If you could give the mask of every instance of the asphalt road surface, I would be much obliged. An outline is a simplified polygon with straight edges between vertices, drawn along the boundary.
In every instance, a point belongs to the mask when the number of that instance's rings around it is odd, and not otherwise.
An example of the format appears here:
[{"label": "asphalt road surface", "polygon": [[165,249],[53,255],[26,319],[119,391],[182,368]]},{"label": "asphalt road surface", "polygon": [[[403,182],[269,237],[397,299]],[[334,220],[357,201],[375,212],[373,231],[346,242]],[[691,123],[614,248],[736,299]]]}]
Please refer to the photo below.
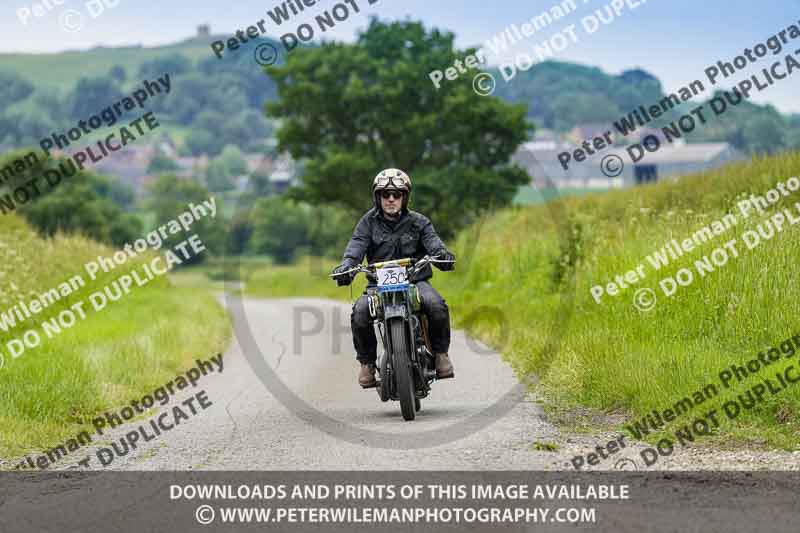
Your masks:
[{"label": "asphalt road surface", "polygon": [[[616,436],[612,434],[563,434],[545,419],[540,404],[528,387],[522,386],[503,357],[459,331],[454,331],[450,350],[457,377],[433,383],[431,395],[422,401],[422,409],[413,422],[403,421],[398,402],[381,403],[375,389],[361,390],[356,381],[358,366],[354,358],[349,325],[350,304],[321,299],[246,300],[224,299],[234,318],[236,338],[224,356],[224,372],[203,377],[196,388],[183,391],[185,398],[203,389],[213,405],[150,442],[138,444],[137,449],[115,460],[107,469],[132,470],[526,470],[571,470],[570,459],[577,454],[585,455]],[[700,449],[677,452],[654,467],[661,469],[797,469],[799,455],[782,452],[751,454],[752,462],[742,458],[742,452],[714,453]],[[639,455],[642,445],[631,445],[591,469],[643,469]],[[96,445],[106,446],[153,416],[117,428]],[[78,468],[76,462],[88,453],[94,457],[95,448],[83,448],[80,453],[63,460],[53,468]],[[554,452],[536,445],[555,444]],[[273,377],[266,377],[264,369],[273,369]],[[209,359],[210,354],[197,354],[197,359]],[[250,333],[255,344],[247,343]]]},{"label": "asphalt road surface", "polygon": [[[453,471],[516,470],[506,474],[526,483],[577,482],[568,460],[609,440],[613,435],[564,435],[546,421],[539,405],[500,356],[455,331],[451,350],[457,378],[436,382],[415,422],[404,422],[397,402],[381,403],[374,390],[362,390],[356,383],[357,366],[352,355],[348,305],[327,300],[251,300],[229,302],[238,338],[224,355],[224,372],[203,377],[196,388],[182,391],[187,398],[203,389],[212,406],[119,459],[104,470],[140,470],[156,472],[41,477],[25,473],[0,486],[0,505],[9,521],[0,520],[0,531],[107,531],[110,526],[120,531],[167,530],[198,530],[193,518],[197,502],[173,502],[168,496],[169,484],[194,482],[191,476],[222,476],[217,483],[266,482],[278,474],[257,471],[304,470],[346,471],[352,482],[385,482],[388,469],[417,482],[420,470]],[[633,498],[627,502],[609,501],[598,504],[598,523],[578,525],[586,531],[797,531],[797,477],[745,473],[726,478],[717,472],[676,473],[650,472],[587,473],[582,483],[630,483]],[[692,451],[658,462],[658,469],[747,469],[753,465],[742,459],[741,451],[730,454]],[[757,468],[797,469],[797,455],[756,453]],[[628,448],[593,469],[632,469],[638,456],[638,448]],[[95,446],[104,447],[148,419],[122,425]],[[563,531],[574,528],[518,524],[505,529],[517,531]],[[79,469],[74,460],[94,450],[84,448],[50,469]],[[353,531],[352,524],[326,525],[326,531]],[[397,531],[401,527],[369,525],[371,531]],[[534,443],[554,443],[555,452],[534,448]],[[304,530],[301,523],[274,530]],[[485,530],[482,523],[462,529]],[[248,330],[257,346],[248,346]],[[173,409],[180,397],[161,410]],[[207,359],[214,354],[198,354],[198,359]],[[262,370],[274,369],[274,377]]]}]

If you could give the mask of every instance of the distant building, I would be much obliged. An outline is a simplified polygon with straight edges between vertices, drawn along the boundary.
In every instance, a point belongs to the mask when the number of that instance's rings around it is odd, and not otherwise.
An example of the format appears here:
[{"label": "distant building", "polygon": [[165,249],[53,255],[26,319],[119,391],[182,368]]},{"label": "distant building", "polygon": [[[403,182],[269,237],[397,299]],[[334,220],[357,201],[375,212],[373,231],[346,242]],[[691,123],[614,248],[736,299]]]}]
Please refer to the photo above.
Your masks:
[{"label": "distant building", "polygon": [[274,191],[278,193],[283,192],[296,183],[297,168],[294,160],[287,155],[279,155],[272,163],[269,173],[269,177],[271,185]]},{"label": "distant building", "polygon": [[178,158],[178,153],[177,146],[168,134],[163,136],[156,143],[156,150],[173,159]]},{"label": "distant building", "polygon": [[[646,152],[643,158],[636,164],[627,164],[621,176],[625,179],[626,185],[636,185],[663,180],[669,178],[674,178],[693,173],[715,169],[729,163],[745,160],[746,156],[734,148],[728,143],[701,143],[689,144],[677,139],[674,143],[662,143],[661,147],[655,152]],[[631,157],[624,148],[618,148],[609,152],[622,158],[624,162],[631,162]]]},{"label": "distant building", "polygon": [[[581,162],[570,161],[568,170],[564,170],[558,158],[559,154],[566,151],[571,153],[579,147],[573,144],[554,141],[537,141],[523,144],[513,157],[513,161],[527,170],[536,187],[618,188],[663,180],[701,171],[711,170],[732,162],[744,160],[745,156],[727,143],[707,143],[687,144],[679,140],[672,144],[663,142],[659,150],[655,152],[646,152],[639,162],[633,163],[626,147],[617,147],[600,151]],[[608,156],[618,156],[625,166],[617,177],[607,177],[601,169],[601,164]],[[617,167],[616,161],[612,166]]]},{"label": "distant building", "polygon": [[150,161],[155,153],[155,149],[153,145],[146,145],[127,145],[124,150],[117,151],[112,157],[107,157],[95,165],[92,169],[99,173],[117,177],[120,181],[132,187],[135,191],[139,191],[147,185],[148,181],[146,171]]},{"label": "distant building", "polygon": [[663,130],[654,128],[642,127],[631,132],[625,137],[626,143],[640,143],[645,137],[654,136],[664,143],[669,142],[664,134]]},{"label": "distant building", "polygon": [[244,158],[246,162],[248,174],[235,178],[236,188],[241,192],[245,192],[251,183],[252,177],[258,176],[267,178],[270,184],[270,190],[275,193],[282,193],[297,182],[297,178],[298,170],[295,161],[287,155],[279,155],[275,157],[269,155],[257,154],[244,154]]},{"label": "distant building", "polygon": [[249,173],[259,172],[263,174],[267,174],[272,164],[272,159],[268,156],[261,154],[244,154],[243,156],[246,162],[247,168]]},{"label": "distant building", "polygon": [[599,165],[592,165],[587,161],[580,163],[572,162],[569,166],[569,170],[565,171],[558,159],[558,155],[563,152],[573,152],[578,146],[574,144],[550,140],[544,140],[526,143],[513,155],[513,162],[524,168],[533,179],[532,185],[539,189],[572,187],[581,188],[621,188],[624,184],[622,179],[608,180],[599,170]]}]

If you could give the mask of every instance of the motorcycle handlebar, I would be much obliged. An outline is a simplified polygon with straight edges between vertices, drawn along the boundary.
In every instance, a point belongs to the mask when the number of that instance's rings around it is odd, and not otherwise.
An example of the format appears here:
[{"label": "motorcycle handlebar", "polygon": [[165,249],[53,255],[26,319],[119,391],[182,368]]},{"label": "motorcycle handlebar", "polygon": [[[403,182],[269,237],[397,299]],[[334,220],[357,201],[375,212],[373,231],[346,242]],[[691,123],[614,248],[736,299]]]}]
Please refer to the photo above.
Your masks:
[{"label": "motorcycle handlebar", "polygon": [[372,273],[378,268],[390,264],[398,264],[401,266],[407,266],[411,269],[416,270],[420,269],[429,263],[455,263],[455,260],[447,260],[437,259],[427,255],[417,261],[412,258],[406,258],[398,260],[392,260],[371,264],[366,266],[360,265],[345,271],[328,275],[333,278],[350,274],[354,272],[357,274],[362,272],[367,273]]}]

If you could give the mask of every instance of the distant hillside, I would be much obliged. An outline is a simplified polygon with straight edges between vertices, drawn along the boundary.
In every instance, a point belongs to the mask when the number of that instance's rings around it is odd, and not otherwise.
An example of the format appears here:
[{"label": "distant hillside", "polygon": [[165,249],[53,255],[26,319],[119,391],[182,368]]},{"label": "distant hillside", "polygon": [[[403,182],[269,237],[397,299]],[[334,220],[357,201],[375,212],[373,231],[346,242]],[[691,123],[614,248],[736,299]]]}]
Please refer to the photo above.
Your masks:
[{"label": "distant hillside", "polygon": [[136,74],[143,63],[177,53],[183,55],[194,63],[213,56],[209,44],[213,40],[222,39],[228,36],[212,36],[203,38],[195,37],[170,45],[154,47],[131,46],[127,47],[98,47],[85,51],[71,51],[54,54],[0,54],[0,71],[13,72],[39,87],[44,86],[66,90],[72,89],[81,77],[97,77],[106,76],[111,68],[116,65],[122,66],[128,73],[128,82],[134,84],[138,82]]},{"label": "distant hillside", "polygon": [[[28,54],[0,55],[0,146],[25,147],[38,143],[39,139],[50,132],[73,126],[77,122],[101,111],[98,106],[107,106],[120,100],[146,78],[152,80],[166,73],[170,75],[170,92],[151,99],[147,104],[149,110],[154,112],[162,126],[160,133],[167,133],[180,144],[184,155],[218,155],[226,145],[234,145],[247,152],[267,150],[271,133],[270,121],[264,116],[263,103],[276,97],[275,85],[254,58],[253,50],[262,43],[280,44],[270,39],[254,39],[220,60],[211,52],[210,43],[228,36],[206,36],[193,38],[173,45],[149,48],[142,47],[98,48],[54,54]],[[128,118],[133,121],[135,112],[131,111]]]},{"label": "distant hillside", "polygon": [[[18,90],[0,89],[0,143],[15,146],[37,141],[41,133],[86,117],[76,86],[82,78],[95,78],[91,108],[98,101],[114,101],[114,95],[130,89],[142,81],[141,67],[153,73],[171,72],[174,90],[153,108],[173,138],[186,147],[183,153],[216,155],[229,143],[251,150],[264,148],[272,129],[263,112],[264,103],[276,97],[275,85],[253,58],[254,47],[269,41],[279,50],[279,63],[286,59],[281,44],[273,39],[253,39],[219,61],[209,47],[210,41],[226,39],[227,35],[192,37],[172,45],[147,48],[139,46],[112,48],[100,47],[89,50],[47,54],[0,54],[0,85],[16,84]],[[628,70],[618,75],[609,74],[597,67],[549,60],[517,75],[509,84],[498,77],[497,97],[528,105],[529,117],[538,127],[565,132],[580,124],[610,124],[640,106],[649,106],[664,98],[662,84],[655,76],[641,69]],[[800,116],[784,116],[773,107],[745,103],[687,137],[691,141],[725,141],[746,153],[776,152],[800,147]],[[127,77],[122,81],[112,79],[111,69],[121,66]],[[681,116],[677,108],[667,122]]]},{"label": "distant hillside", "polygon": [[[548,60],[518,75],[507,84],[498,76],[497,95],[509,101],[528,104],[530,118],[539,126],[560,132],[568,131],[578,124],[611,124],[641,106],[648,108],[662,100],[665,96],[660,79],[641,69],[627,70],[618,75],[611,75],[596,67]],[[800,148],[800,115],[785,116],[771,105],[760,105],[745,101],[720,116],[715,116],[687,137],[690,142],[727,142],[745,153],[773,153]],[[694,108],[697,102],[686,102],[649,125],[659,127],[671,123]],[[708,93],[704,101],[708,101],[717,94]]]},{"label": "distant hillside", "polygon": [[529,116],[541,127],[564,132],[581,123],[609,123],[640,105],[650,105],[663,97],[662,83],[655,76],[641,69],[626,71],[617,76],[609,74],[597,67],[553,61],[546,61],[525,72],[520,72],[508,83],[499,78],[496,95],[513,102],[526,103],[529,107]]}]

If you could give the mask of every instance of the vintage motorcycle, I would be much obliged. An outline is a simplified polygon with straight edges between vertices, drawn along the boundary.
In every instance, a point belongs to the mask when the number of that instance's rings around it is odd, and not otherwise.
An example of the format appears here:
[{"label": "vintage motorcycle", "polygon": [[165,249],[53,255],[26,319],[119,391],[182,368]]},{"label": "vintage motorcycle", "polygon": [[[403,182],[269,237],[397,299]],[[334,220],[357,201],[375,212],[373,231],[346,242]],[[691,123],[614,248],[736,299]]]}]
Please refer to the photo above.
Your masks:
[{"label": "vintage motorcycle", "polygon": [[431,382],[436,379],[435,357],[431,350],[427,332],[427,319],[422,312],[421,299],[416,285],[408,280],[430,263],[454,263],[455,261],[437,259],[427,255],[419,260],[408,258],[381,262],[365,266],[359,265],[351,269],[331,276],[355,276],[359,273],[364,273],[376,284],[366,287],[370,314],[378,328],[384,349],[377,362],[378,375],[375,387],[382,402],[393,400],[400,402],[403,418],[408,421],[413,420],[421,407],[421,399],[428,395]]}]

